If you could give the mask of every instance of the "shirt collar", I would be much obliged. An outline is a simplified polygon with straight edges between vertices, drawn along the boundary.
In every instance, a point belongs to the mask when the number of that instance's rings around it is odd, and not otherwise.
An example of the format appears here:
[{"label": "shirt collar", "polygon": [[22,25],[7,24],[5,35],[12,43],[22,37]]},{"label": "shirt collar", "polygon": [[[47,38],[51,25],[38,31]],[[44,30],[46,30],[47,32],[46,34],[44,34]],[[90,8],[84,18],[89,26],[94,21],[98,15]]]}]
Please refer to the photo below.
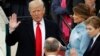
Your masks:
[{"label": "shirt collar", "polygon": [[[43,25],[44,21],[43,17],[41,21],[40,20],[40,25]],[[36,25],[37,25],[37,22],[33,20],[33,24]]]},{"label": "shirt collar", "polygon": [[99,32],[93,39],[93,41],[94,43],[100,34]]}]

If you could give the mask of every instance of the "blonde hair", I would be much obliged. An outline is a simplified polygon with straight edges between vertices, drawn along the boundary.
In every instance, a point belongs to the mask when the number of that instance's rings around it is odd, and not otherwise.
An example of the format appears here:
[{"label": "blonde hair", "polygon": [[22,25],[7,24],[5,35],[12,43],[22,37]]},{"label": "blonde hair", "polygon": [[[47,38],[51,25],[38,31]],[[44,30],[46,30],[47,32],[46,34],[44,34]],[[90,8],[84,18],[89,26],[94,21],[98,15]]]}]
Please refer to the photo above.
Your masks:
[{"label": "blonde hair", "polygon": [[31,7],[37,8],[35,7],[43,6],[44,8],[44,4],[43,1],[39,0],[34,0],[30,2],[29,3],[29,11]]},{"label": "blonde hair", "polygon": [[88,24],[94,27],[95,29],[100,28],[100,18],[96,16],[92,16],[88,18],[85,22],[86,25],[88,25]]}]

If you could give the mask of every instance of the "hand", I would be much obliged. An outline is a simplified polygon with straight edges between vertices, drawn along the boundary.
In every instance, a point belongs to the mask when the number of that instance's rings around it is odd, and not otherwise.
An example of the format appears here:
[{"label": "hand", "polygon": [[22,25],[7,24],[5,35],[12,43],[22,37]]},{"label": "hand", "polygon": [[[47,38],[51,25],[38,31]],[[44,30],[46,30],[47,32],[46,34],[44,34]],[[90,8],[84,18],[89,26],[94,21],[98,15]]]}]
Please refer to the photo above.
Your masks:
[{"label": "hand", "polygon": [[77,53],[75,48],[72,48],[70,51],[70,56],[77,56]]},{"label": "hand", "polygon": [[19,21],[17,21],[17,16],[14,12],[12,15],[12,16],[9,17],[9,26],[11,31],[18,27],[21,22]]}]

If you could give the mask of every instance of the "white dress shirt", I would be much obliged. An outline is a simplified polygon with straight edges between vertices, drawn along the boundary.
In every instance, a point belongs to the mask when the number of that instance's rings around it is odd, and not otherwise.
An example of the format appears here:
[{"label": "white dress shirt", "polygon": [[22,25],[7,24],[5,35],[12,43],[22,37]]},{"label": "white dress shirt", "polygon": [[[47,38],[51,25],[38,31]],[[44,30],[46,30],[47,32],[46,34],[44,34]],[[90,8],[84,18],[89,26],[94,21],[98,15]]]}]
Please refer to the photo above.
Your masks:
[{"label": "white dress shirt", "polygon": [[[40,26],[39,24],[42,34],[42,56],[44,56],[44,49],[45,37],[45,23],[43,18],[40,22]],[[36,21],[33,21],[34,34],[35,35],[36,35],[36,31],[37,23]]]},{"label": "white dress shirt", "polygon": [[93,39],[93,42],[91,46],[92,47],[96,40],[100,34],[99,32]]}]

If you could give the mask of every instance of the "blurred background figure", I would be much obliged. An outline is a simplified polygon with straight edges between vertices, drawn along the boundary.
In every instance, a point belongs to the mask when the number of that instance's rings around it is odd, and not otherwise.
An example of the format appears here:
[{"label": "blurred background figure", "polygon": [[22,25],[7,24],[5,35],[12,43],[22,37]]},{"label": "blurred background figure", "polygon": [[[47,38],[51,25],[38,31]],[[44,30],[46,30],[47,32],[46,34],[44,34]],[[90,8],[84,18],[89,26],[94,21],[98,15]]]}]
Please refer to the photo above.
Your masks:
[{"label": "blurred background figure", "polygon": [[72,27],[73,21],[69,15],[69,10],[67,10],[68,6],[67,8],[68,2],[70,0],[52,0],[51,7],[51,14],[54,21],[55,22],[59,25],[59,27],[62,33],[62,37],[65,43],[65,45],[67,45],[69,41],[70,32]]},{"label": "blurred background figure", "polygon": [[[88,6],[90,8],[90,13],[93,12],[92,14],[96,15],[98,12],[99,9],[98,9],[99,8],[98,5],[96,4],[96,0],[85,0],[85,5]],[[98,8],[97,8],[98,7]]]}]

